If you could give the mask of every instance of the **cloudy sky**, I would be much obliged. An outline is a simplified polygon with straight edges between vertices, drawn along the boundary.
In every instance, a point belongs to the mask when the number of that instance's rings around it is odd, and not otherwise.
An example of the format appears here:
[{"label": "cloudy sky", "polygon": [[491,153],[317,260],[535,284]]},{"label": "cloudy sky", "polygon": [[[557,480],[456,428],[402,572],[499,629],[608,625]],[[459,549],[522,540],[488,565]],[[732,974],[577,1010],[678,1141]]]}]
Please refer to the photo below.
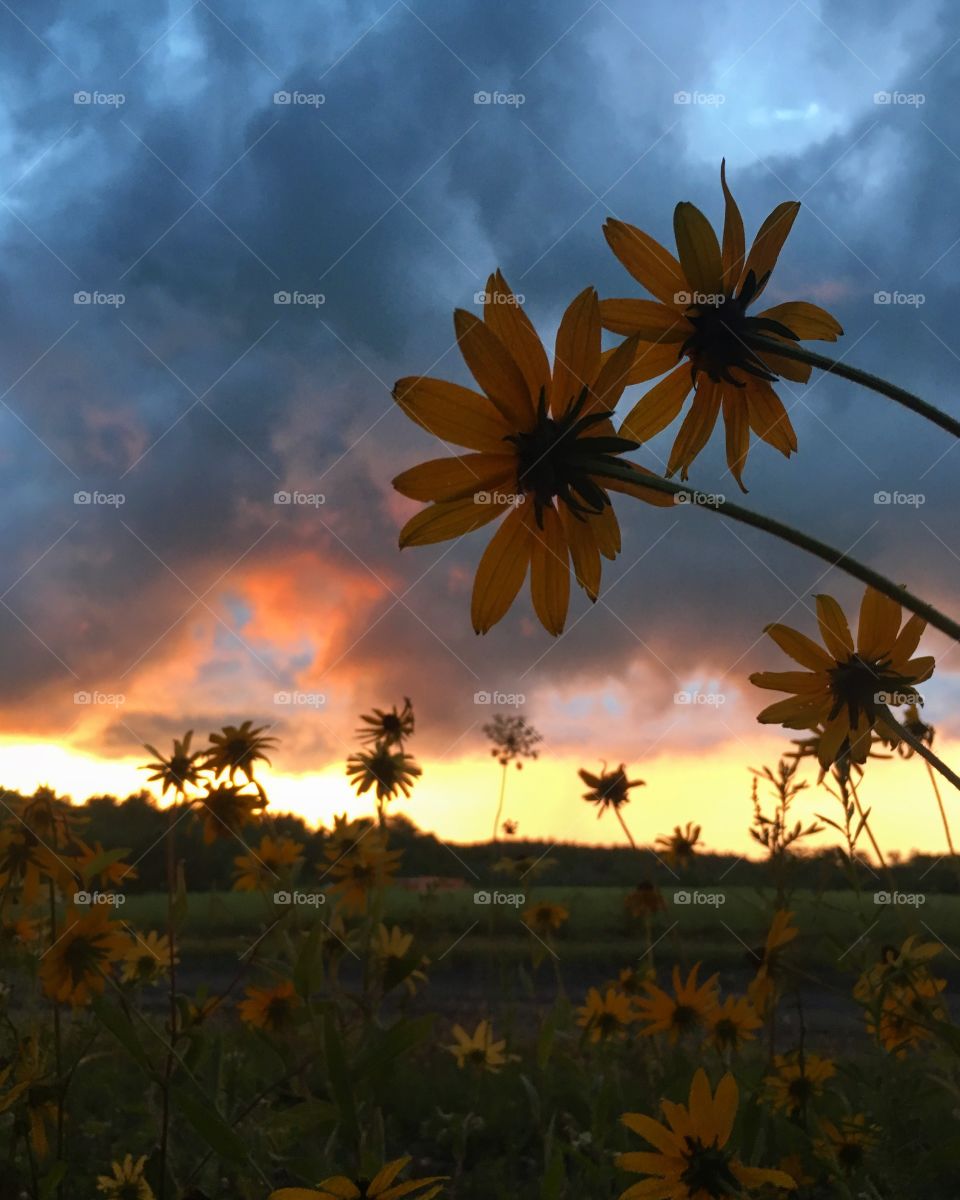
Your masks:
[{"label": "cloudy sky", "polygon": [[[417,506],[392,492],[390,478],[438,449],[390,400],[395,378],[424,372],[467,384],[450,321],[499,265],[550,345],[562,308],[588,283],[607,296],[639,294],[600,234],[606,216],[633,222],[670,245],[674,204],[690,199],[719,224],[721,157],[751,234],[777,202],[799,198],[803,206],[768,292],[772,303],[803,297],[831,308],[847,331],[836,353],[911,388],[955,414],[960,341],[952,319],[960,296],[960,14],[947,0],[795,0],[788,2],[570,0],[275,3],[16,0],[0,4],[0,238],[0,455],[5,493],[0,611],[1,781],[21,789],[45,780],[74,795],[135,787],[139,744],[250,717],[275,728],[275,802],[322,819],[351,805],[342,770],[358,711],[412,696],[425,779],[404,811],[450,838],[486,836],[497,779],[480,728],[492,710],[475,693],[513,694],[546,737],[544,758],[511,783],[511,811],[528,835],[613,838],[580,803],[576,766],[625,761],[647,782],[634,821],[643,841],[693,817],[713,846],[746,846],[750,765],[775,760],[786,739],[754,721],[767,699],[748,684],[749,671],[784,666],[761,628],[777,619],[813,632],[813,593],[828,590],[855,612],[860,588],[823,564],[708,512],[619,506],[625,544],[595,607],[578,594],[564,636],[554,641],[534,621],[526,595],[488,636],[477,640],[468,621],[472,574],[488,534],[399,553],[396,533]],[[881,398],[826,376],[780,386],[801,446],[789,463],[763,444],[750,453],[747,503],[846,549],[956,615],[960,560],[955,499],[959,459],[949,436]],[[942,836],[921,765],[880,765],[867,783],[889,845],[939,847]],[[924,694],[944,752],[959,748],[960,659],[938,634],[923,643],[943,661]],[[690,477],[705,492],[735,492],[716,435]],[[638,451],[637,460],[661,471],[675,427]],[[676,705],[675,693],[700,690],[723,698],[713,705]],[[918,495],[922,504],[875,504],[882,491]],[[316,498],[313,503],[275,504],[282,492]],[[317,702],[277,704],[278,692]]]}]

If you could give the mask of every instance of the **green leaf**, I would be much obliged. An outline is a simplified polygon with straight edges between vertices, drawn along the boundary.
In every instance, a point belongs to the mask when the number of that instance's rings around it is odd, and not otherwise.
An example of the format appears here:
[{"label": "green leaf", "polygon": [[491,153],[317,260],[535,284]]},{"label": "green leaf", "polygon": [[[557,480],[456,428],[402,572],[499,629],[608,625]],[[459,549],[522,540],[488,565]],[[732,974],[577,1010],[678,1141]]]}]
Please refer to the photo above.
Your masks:
[{"label": "green leaf", "polygon": [[398,1021],[360,1055],[355,1064],[355,1078],[362,1079],[369,1075],[378,1074],[395,1059],[408,1052],[431,1036],[434,1020],[434,1014],[428,1014],[412,1019],[403,1019]]},{"label": "green leaf", "polygon": [[293,969],[292,978],[298,995],[306,1001],[313,991],[323,983],[323,967],[322,956],[318,956],[318,949],[324,929],[323,924],[318,920],[313,923],[307,936],[303,941]]},{"label": "green leaf", "polygon": [[235,1162],[241,1162],[247,1158],[247,1148],[244,1141],[206,1100],[175,1084],[171,1089],[171,1097],[176,1107],[201,1138],[222,1158]]},{"label": "green leaf", "polygon": [[67,1169],[67,1164],[63,1162],[55,1162],[51,1168],[41,1179],[39,1185],[39,1200],[49,1200],[53,1195],[57,1187],[66,1175]]},{"label": "green leaf", "polygon": [[324,1021],[324,1036],[329,1082],[340,1112],[340,1120],[344,1136],[349,1143],[356,1144],[359,1138],[359,1129],[353,1090],[343,1045],[333,1013],[327,1012]]},{"label": "green leaf", "polygon": [[155,1071],[148,1055],[140,1041],[135,1027],[122,1009],[100,997],[95,997],[92,1002],[93,1011],[101,1023],[121,1044],[148,1075],[155,1076]]},{"label": "green leaf", "polygon": [[129,848],[120,848],[102,852],[84,865],[80,872],[82,879],[86,883],[110,866],[119,861],[129,852]]}]

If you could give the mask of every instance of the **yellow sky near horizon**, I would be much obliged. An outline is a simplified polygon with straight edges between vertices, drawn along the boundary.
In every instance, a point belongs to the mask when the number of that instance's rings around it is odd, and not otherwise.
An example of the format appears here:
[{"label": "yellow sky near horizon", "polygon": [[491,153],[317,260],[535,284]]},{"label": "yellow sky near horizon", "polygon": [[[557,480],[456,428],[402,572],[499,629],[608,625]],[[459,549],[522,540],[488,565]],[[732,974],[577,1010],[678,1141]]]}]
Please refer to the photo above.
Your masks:
[{"label": "yellow sky near horizon", "polygon": [[[748,747],[740,740],[702,752],[660,754],[630,771],[631,777],[645,778],[646,786],[634,790],[624,815],[636,841],[644,846],[690,820],[701,825],[705,849],[756,856],[758,850],[747,832],[752,816],[749,764],[774,763],[783,743],[760,736]],[[592,844],[620,844],[625,839],[612,813],[598,820],[594,808],[581,799],[584,788],[576,773],[578,766],[597,767],[578,756],[554,753],[508,773],[504,816],[519,821],[518,837]],[[420,828],[450,842],[487,841],[491,836],[501,769],[488,755],[432,763],[427,755],[419,759],[425,771],[409,800],[392,804],[390,811],[406,814]],[[915,759],[871,762],[859,790],[864,807],[872,809],[871,825],[883,851],[947,853],[944,830],[925,765]],[[146,786],[141,758],[107,759],[85,754],[61,743],[0,740],[0,784],[28,794],[42,783],[79,801],[90,795],[109,793],[122,797]],[[274,812],[294,812],[313,824],[328,824],[334,814],[367,815],[375,807],[371,795],[356,797],[339,762],[322,771],[296,775],[264,770],[263,779]],[[795,802],[795,817],[806,822],[819,812],[837,820],[838,802],[815,785],[816,771],[805,771],[811,785]],[[943,801],[960,826],[960,811],[953,788],[941,780]],[[830,829],[810,841],[811,847],[833,845],[840,836]],[[947,761],[957,761],[959,747],[946,742],[936,748]]]}]

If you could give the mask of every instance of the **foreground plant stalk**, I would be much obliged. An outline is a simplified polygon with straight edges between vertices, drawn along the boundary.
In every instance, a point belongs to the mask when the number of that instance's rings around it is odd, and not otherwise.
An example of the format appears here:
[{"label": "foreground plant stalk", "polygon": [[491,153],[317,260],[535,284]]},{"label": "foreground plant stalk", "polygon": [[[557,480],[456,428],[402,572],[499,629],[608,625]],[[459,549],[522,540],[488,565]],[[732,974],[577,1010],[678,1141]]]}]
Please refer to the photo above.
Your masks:
[{"label": "foreground plant stalk", "polygon": [[[841,569],[895,601],[956,641],[960,642],[960,625],[933,606],[859,561],[819,540],[776,520],[725,500],[702,504],[697,502],[703,494],[694,489],[655,475],[638,475],[637,471],[626,463],[607,461],[591,465],[591,471],[598,476],[620,480],[675,496],[685,495],[687,501],[768,533]],[[930,753],[925,747],[921,755],[931,762]],[[951,773],[948,777],[960,788],[960,781]]]},{"label": "foreground plant stalk", "polygon": [[758,335],[749,335],[744,339],[751,348],[758,351],[765,350],[780,357],[807,364],[825,372],[836,375],[861,385],[893,400],[928,420],[956,437],[960,437],[960,422],[917,396],[873,374],[788,342],[775,340]]}]

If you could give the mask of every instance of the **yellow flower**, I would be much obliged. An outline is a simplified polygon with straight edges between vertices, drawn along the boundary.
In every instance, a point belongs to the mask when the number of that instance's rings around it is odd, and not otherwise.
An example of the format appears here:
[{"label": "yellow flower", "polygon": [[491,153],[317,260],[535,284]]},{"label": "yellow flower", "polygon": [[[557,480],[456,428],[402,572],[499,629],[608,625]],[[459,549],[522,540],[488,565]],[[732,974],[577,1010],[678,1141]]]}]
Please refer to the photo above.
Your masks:
[{"label": "yellow flower", "polygon": [[707,218],[692,203],[678,203],[673,219],[679,259],[638,228],[612,219],[603,228],[609,245],[622,264],[657,300],[613,299],[601,301],[600,312],[604,328],[640,339],[641,344],[627,382],[641,382],[673,370],[642,397],[622,423],[621,435],[645,443],[676,419],[691,389],[695,388],[694,400],[671,450],[666,474],[686,478],[689,466],[707,443],[722,409],[728,466],[741,488],[751,432],[788,457],[797,449],[797,439],[784,406],[771,385],[778,377],[805,383],[812,368],[766,351],[749,348],[750,334],[786,342],[807,339],[834,341],[843,331],[834,318],[816,305],[801,301],[780,304],[749,318],[745,313],[764,290],[801,205],[795,201],[781,204],[767,217],[747,255],[741,214],[728,188],[723,164],[720,175],[726,203],[722,248]]},{"label": "yellow flower", "polygon": [[728,1050],[738,1050],[743,1041],[753,1040],[755,1036],[754,1031],[763,1025],[750,999],[743,997],[727,996],[724,1002],[710,1012],[707,1017],[709,1035],[715,1046],[722,1052]]},{"label": "yellow flower", "polygon": [[484,1018],[477,1026],[472,1036],[467,1034],[460,1024],[454,1025],[452,1032],[456,1043],[446,1048],[457,1058],[458,1067],[463,1068],[468,1064],[491,1073],[498,1073],[504,1064],[513,1061],[519,1061],[519,1056],[505,1054],[506,1040],[494,1041],[493,1024]]},{"label": "yellow flower", "polygon": [[655,1148],[655,1152],[630,1152],[617,1156],[617,1165],[625,1170],[642,1174],[648,1178],[624,1190],[619,1200],[734,1200],[766,1185],[788,1189],[796,1187],[792,1177],[783,1171],[744,1166],[727,1145],[734,1125],[739,1099],[737,1084],[731,1074],[724,1074],[713,1095],[705,1070],[699,1068],[693,1078],[687,1106],[663,1099],[661,1104],[666,1124],[640,1113],[624,1113],[621,1122]]},{"label": "yellow flower", "polygon": [[386,746],[401,745],[406,738],[412,736],[415,728],[415,718],[411,700],[405,696],[403,708],[398,710],[396,704],[389,710],[374,708],[370,714],[362,714],[360,720],[365,724],[355,731],[358,738],[363,742],[373,745],[380,743]]},{"label": "yellow flower", "polygon": [[666,909],[666,902],[658,888],[648,881],[643,881],[627,894],[624,900],[624,907],[628,916],[635,919],[653,915]]},{"label": "yellow flower", "polygon": [[68,911],[66,926],[54,944],[41,958],[39,973],[45,994],[60,1003],[69,1003],[74,1007],[86,1005],[94,995],[104,992],[107,974],[112,963],[123,958],[128,946],[128,936],[118,924],[112,923],[105,907],[99,907],[82,917],[74,908]]},{"label": "yellow flower", "polygon": [[256,849],[234,858],[236,873],[233,889],[240,891],[255,891],[270,885],[282,870],[295,868],[302,860],[301,855],[303,845],[291,838],[280,836],[276,838],[265,834]]},{"label": "yellow flower", "polygon": [[141,1156],[135,1163],[131,1154],[127,1154],[121,1163],[115,1162],[111,1163],[112,1175],[98,1175],[96,1189],[115,1200],[154,1200],[154,1194],[148,1182],[143,1176],[143,1172],[147,1156]]},{"label": "yellow flower", "polygon": [[174,739],[173,750],[170,756],[166,758],[152,745],[145,743],[145,748],[156,757],[154,761],[139,769],[154,771],[148,782],[161,782],[163,796],[170,787],[182,796],[186,792],[187,786],[198,786],[202,768],[198,761],[204,758],[204,750],[191,751],[193,731],[189,730],[182,740]]},{"label": "yellow flower", "polygon": [[243,793],[241,786],[228,783],[209,787],[205,795],[197,801],[202,809],[204,843],[209,845],[218,840],[241,832],[265,806],[267,800],[261,794]]},{"label": "yellow flower", "polygon": [[[378,832],[369,832],[331,864],[329,871],[335,880],[331,890],[338,895],[340,905],[346,914],[361,914],[366,912],[369,892],[386,886],[397,870],[403,852],[387,850],[387,839]],[[328,847],[327,852],[328,856],[335,847]]]},{"label": "yellow flower", "polygon": [[89,883],[95,876],[103,886],[117,887],[126,881],[137,877],[137,869],[118,860],[109,861],[98,869],[90,869],[107,854],[99,840],[92,846],[77,838],[78,854],[71,858],[70,864],[84,882]]},{"label": "yellow flower", "polygon": [[638,786],[646,786],[643,780],[629,780],[625,770],[625,764],[621,763],[616,770],[608,772],[602,771],[599,776],[582,769],[577,772],[582,780],[591,790],[583,795],[584,800],[597,805],[599,818],[608,807],[618,810],[629,801],[629,790]]},{"label": "yellow flower", "polygon": [[[136,935],[130,939],[128,947],[121,960],[121,982],[153,983],[170,970],[170,944],[168,936],[151,931],[143,935]],[[174,955],[174,963],[179,962],[179,956]]]},{"label": "yellow flower", "polygon": [[867,760],[873,731],[885,706],[916,698],[915,686],[932,676],[935,665],[934,657],[913,657],[927,623],[914,614],[901,627],[902,605],[868,586],[861,602],[856,645],[840,605],[829,595],[816,596],[818,623],[825,650],[801,633],[781,624],[768,625],[765,631],[804,671],[752,673],[750,680],[758,687],[793,693],[790,697],[766,707],[757,717],[761,723],[780,724],[790,729],[812,729],[823,723],[824,729],[818,745],[818,759],[825,769],[846,756],[858,764]]},{"label": "yellow flower", "polygon": [[210,747],[207,751],[204,766],[217,777],[225,772],[232,783],[238,771],[249,781],[255,783],[254,770],[256,761],[261,760],[270,765],[270,761],[265,752],[276,745],[277,738],[263,735],[266,726],[254,728],[251,720],[246,720],[239,726],[225,725],[219,733],[209,735]]},{"label": "yellow flower", "polygon": [[586,1030],[590,1041],[594,1043],[624,1036],[629,1025],[636,1019],[630,996],[610,986],[602,997],[598,988],[592,987],[588,992],[585,1004],[578,1009],[577,1024]]},{"label": "yellow flower", "polygon": [[291,980],[285,980],[271,988],[261,988],[250,985],[246,990],[246,998],[239,1003],[238,1010],[241,1019],[245,1024],[274,1033],[283,1032],[289,1028],[301,1003]]},{"label": "yellow flower", "polygon": [[541,901],[525,909],[522,914],[522,920],[533,930],[542,936],[558,931],[569,918],[569,910],[562,905]]},{"label": "yellow flower", "polygon": [[646,1035],[666,1032],[671,1042],[675,1042],[679,1037],[706,1025],[718,1003],[716,974],[702,984],[698,984],[697,977],[701,964],[697,962],[691,970],[686,980],[682,979],[678,965],[672,971],[673,996],[651,982],[646,984],[646,996],[637,1001],[638,1019],[650,1022],[641,1032]]},{"label": "yellow flower", "polygon": [[372,750],[365,750],[349,756],[347,762],[347,774],[358,795],[363,794],[375,786],[377,801],[394,798],[399,792],[409,798],[416,779],[422,774],[422,770],[412,756],[401,750],[391,750],[386,743],[378,743]]},{"label": "yellow flower", "polygon": [[799,931],[792,923],[794,915],[790,910],[778,909],[775,913],[763,946],[752,953],[760,963],[756,976],[747,986],[747,997],[759,1016],[766,1016],[775,1000],[777,991],[775,976],[779,951],[796,937]]},{"label": "yellow flower", "polygon": [[825,1119],[820,1122],[823,1136],[814,1140],[814,1149],[819,1156],[836,1164],[844,1174],[853,1174],[863,1166],[867,1154],[877,1143],[879,1131],[878,1127],[868,1123],[864,1113],[844,1118],[837,1124]]},{"label": "yellow flower", "polygon": [[[403,378],[396,383],[393,397],[408,416],[443,441],[464,447],[471,453],[429,461],[402,473],[392,482],[405,497],[432,503],[409,521],[400,533],[400,547],[434,543],[459,537],[503,516],[503,521],[480,560],[473,588],[472,620],[476,633],[485,633],[507,613],[530,571],[532,605],[541,624],[554,636],[562,632],[568,609],[571,559],[577,582],[594,601],[599,593],[602,556],[612,560],[620,551],[620,530],[607,492],[623,492],[657,505],[668,506],[672,498],[640,486],[646,471],[618,457],[636,444],[616,436],[610,417],[622,394],[638,342],[633,338],[605,356],[601,351],[601,328],[596,291],[588,287],[572,301],[560,322],[552,372],[543,345],[499,270],[489,278],[483,321],[462,309],[455,312],[454,321],[459,347],[481,392],[431,378]],[[613,462],[635,471],[638,483],[608,479],[602,470]]]},{"label": "yellow flower", "polygon": [[700,840],[701,826],[688,822],[684,828],[676,826],[672,835],[658,838],[655,844],[661,851],[664,857],[673,865],[688,864],[695,855],[697,846]]},{"label": "yellow flower", "polygon": [[42,1060],[40,1043],[37,1038],[28,1036],[19,1043],[16,1061],[0,1070],[0,1089],[10,1084],[10,1090],[0,1096],[0,1114],[9,1111],[20,1101],[24,1101],[26,1120],[31,1145],[38,1158],[45,1159],[51,1150],[48,1129],[52,1131],[56,1126],[58,1110],[56,1100],[57,1093],[52,1081],[45,1082],[50,1076]]},{"label": "yellow flower", "polygon": [[17,829],[8,828],[0,831],[0,892],[5,892],[14,887],[19,887],[21,904],[29,907],[36,903],[42,883],[52,878],[62,889],[73,877],[65,863],[50,849],[41,843],[33,833],[22,827]]},{"label": "yellow flower", "polygon": [[404,932],[398,925],[390,929],[382,922],[378,927],[372,943],[373,952],[381,962],[384,990],[388,990],[402,981],[409,994],[414,995],[419,984],[427,982],[427,976],[421,967],[429,961],[421,956],[419,960],[420,965],[416,966],[416,959],[411,953],[413,942],[413,934]]},{"label": "yellow flower", "polygon": [[791,1114],[804,1110],[810,1101],[822,1092],[824,1083],[836,1073],[834,1063],[815,1054],[800,1055],[798,1051],[787,1055],[777,1055],[774,1059],[775,1073],[766,1077],[764,1082],[769,1100],[774,1109],[786,1111]]},{"label": "yellow flower", "polygon": [[322,1181],[316,1189],[294,1187],[275,1190],[270,1195],[269,1200],[398,1200],[402,1197],[412,1200],[431,1200],[440,1193],[446,1176],[435,1176],[395,1183],[398,1176],[412,1159],[408,1156],[386,1163],[371,1180],[360,1178],[352,1180],[344,1176],[335,1176]]}]

